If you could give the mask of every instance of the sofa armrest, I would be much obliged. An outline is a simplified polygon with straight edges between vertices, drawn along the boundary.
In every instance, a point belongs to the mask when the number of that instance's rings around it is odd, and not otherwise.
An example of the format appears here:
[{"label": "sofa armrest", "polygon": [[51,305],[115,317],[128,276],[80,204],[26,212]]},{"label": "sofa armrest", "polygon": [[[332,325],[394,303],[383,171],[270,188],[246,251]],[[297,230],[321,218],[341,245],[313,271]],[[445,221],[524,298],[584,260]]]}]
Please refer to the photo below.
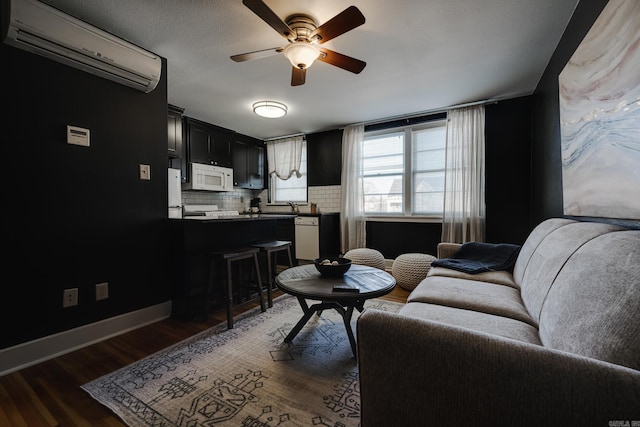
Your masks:
[{"label": "sofa armrest", "polygon": [[464,426],[516,425],[520,426],[563,425],[583,425],[606,426],[613,420],[640,420],[640,372],[608,363],[569,354],[534,345],[435,322],[367,308],[357,320],[357,336],[361,399],[361,426],[366,427],[387,425],[400,426],[433,425]]},{"label": "sofa armrest", "polygon": [[462,244],[446,242],[439,242],[437,248],[437,259],[447,258],[454,254],[462,245]]}]

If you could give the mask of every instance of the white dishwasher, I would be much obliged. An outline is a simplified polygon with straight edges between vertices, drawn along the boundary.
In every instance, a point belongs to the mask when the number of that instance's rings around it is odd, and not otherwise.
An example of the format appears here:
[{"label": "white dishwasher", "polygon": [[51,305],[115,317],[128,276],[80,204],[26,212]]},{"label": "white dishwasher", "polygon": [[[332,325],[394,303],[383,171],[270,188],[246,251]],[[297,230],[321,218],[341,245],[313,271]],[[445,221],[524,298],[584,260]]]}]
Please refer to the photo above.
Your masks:
[{"label": "white dishwasher", "polygon": [[320,244],[319,233],[319,217],[307,217],[297,216],[294,221],[295,227],[295,258],[303,260],[313,260],[319,257],[319,248]]}]

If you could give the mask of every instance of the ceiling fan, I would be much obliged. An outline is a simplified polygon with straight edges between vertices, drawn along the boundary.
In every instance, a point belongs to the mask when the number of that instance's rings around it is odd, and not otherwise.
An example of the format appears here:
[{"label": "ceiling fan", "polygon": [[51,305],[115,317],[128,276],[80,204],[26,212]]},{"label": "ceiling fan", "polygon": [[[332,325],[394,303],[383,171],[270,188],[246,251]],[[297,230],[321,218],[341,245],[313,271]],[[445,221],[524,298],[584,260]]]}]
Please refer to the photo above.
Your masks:
[{"label": "ceiling fan", "polygon": [[261,0],[243,0],[243,4],[268,24],[290,43],[285,46],[261,50],[234,55],[230,57],[233,61],[239,62],[266,57],[281,53],[292,63],[291,86],[298,86],[305,83],[307,69],[316,59],[338,67],[356,74],[360,73],[366,66],[366,62],[318,46],[365,23],[365,18],[357,7],[351,6],[320,26],[310,16],[303,14],[293,14],[284,21]]}]

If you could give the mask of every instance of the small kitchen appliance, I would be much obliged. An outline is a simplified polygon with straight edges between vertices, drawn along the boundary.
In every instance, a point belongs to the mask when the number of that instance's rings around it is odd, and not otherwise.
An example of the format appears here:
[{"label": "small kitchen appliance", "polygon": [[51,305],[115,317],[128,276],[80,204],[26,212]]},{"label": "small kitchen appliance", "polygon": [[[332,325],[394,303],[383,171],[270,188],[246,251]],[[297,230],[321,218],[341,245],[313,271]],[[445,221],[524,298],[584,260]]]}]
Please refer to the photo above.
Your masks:
[{"label": "small kitchen appliance", "polygon": [[189,163],[190,173],[190,180],[182,186],[184,190],[228,191],[233,191],[233,170],[229,168],[191,162]]},{"label": "small kitchen appliance", "polygon": [[261,213],[261,198],[257,197],[259,198],[252,198],[250,202],[250,209],[252,212]]}]

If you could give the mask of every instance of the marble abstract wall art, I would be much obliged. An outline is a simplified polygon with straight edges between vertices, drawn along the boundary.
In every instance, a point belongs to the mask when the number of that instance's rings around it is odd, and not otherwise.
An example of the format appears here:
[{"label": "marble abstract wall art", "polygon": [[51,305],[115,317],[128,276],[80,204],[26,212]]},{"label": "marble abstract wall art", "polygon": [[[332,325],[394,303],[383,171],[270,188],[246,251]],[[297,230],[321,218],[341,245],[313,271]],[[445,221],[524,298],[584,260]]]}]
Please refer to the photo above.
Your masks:
[{"label": "marble abstract wall art", "polygon": [[559,85],[564,215],[632,219],[640,219],[640,0],[610,0],[559,76]]}]

